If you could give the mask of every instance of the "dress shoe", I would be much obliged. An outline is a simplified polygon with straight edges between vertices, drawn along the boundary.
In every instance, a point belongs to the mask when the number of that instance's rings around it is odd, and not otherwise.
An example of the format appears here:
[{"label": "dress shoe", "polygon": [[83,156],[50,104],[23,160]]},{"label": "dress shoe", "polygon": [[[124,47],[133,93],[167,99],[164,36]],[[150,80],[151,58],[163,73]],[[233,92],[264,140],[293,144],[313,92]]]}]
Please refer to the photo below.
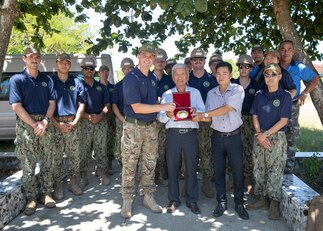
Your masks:
[{"label": "dress shoe", "polygon": [[169,203],[166,209],[167,209],[167,213],[172,213],[176,211],[177,207],[176,202],[169,202]]},{"label": "dress shoe", "polygon": [[245,220],[248,220],[249,218],[248,212],[246,210],[243,205],[244,204],[236,204],[235,206],[235,210],[238,214],[239,217]]},{"label": "dress shoe", "polygon": [[223,215],[224,211],[228,210],[227,209],[227,202],[219,202],[216,208],[213,212],[213,216],[215,217],[219,217]]},{"label": "dress shoe", "polygon": [[201,212],[196,202],[193,202],[186,205],[188,206],[186,207],[190,208],[191,211],[195,214],[200,214]]}]

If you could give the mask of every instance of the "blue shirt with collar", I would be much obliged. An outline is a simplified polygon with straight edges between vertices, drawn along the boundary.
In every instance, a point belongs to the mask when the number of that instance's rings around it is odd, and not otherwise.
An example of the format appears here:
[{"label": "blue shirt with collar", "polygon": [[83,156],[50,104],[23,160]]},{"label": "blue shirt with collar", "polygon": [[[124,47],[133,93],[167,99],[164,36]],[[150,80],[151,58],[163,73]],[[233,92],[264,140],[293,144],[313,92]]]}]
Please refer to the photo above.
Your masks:
[{"label": "blue shirt with collar", "polygon": [[31,115],[45,115],[48,109],[50,100],[55,100],[55,96],[53,88],[53,82],[51,78],[47,75],[38,71],[38,77],[34,78],[28,74],[28,73],[25,69],[22,73],[16,74],[11,77],[9,81],[9,104],[11,105],[15,103],[21,103],[24,109]]},{"label": "blue shirt with collar", "polygon": [[85,90],[87,94],[87,99],[85,107],[85,112],[89,114],[97,114],[101,113],[103,109],[106,105],[110,103],[109,94],[107,90],[106,86],[95,80],[93,82],[93,86],[88,85],[84,80],[82,80]]},{"label": "blue shirt with collar", "polygon": [[161,97],[164,92],[176,86],[175,85],[175,84],[170,76],[164,73],[163,74],[163,75],[161,79],[159,81],[157,77],[156,76],[157,82],[157,97]]},{"label": "blue shirt with collar", "polygon": [[199,90],[200,91],[204,104],[206,101],[207,95],[210,90],[217,86],[217,84],[216,79],[211,76],[208,72],[204,70],[204,74],[202,77],[198,78],[195,76],[194,75],[192,70],[190,73],[188,84],[188,86],[193,87]]},{"label": "blue shirt with collar", "polygon": [[284,68],[290,73],[296,86],[296,93],[295,98],[299,96],[300,95],[301,85],[301,80],[305,81],[306,82],[310,82],[317,74],[309,67],[304,64],[294,60],[292,60],[292,62]]},{"label": "blue shirt with collar", "polygon": [[76,114],[78,107],[78,102],[84,104],[86,103],[86,96],[87,96],[85,91],[84,86],[79,79],[69,75],[67,80],[65,81],[67,82],[62,82],[57,75],[53,76],[54,89],[56,104],[56,110],[55,108],[54,116],[63,116],[76,115]]},{"label": "blue shirt with collar", "polygon": [[108,83],[106,87],[109,94],[109,100],[110,100],[109,102],[111,105],[112,101],[112,96],[114,91],[115,85],[114,85],[109,82]]},{"label": "blue shirt with collar", "polygon": [[[243,101],[241,114],[244,115],[250,115],[250,109],[255,97],[256,93],[258,90],[258,85],[255,80],[251,79],[250,78],[250,82],[246,89],[244,89],[245,93],[244,99]],[[237,83],[235,84],[241,85],[239,79],[233,79],[232,77],[231,82],[232,83]]]},{"label": "blue shirt with collar", "polygon": [[[277,91],[272,93],[267,91],[267,89],[259,91],[256,96],[250,111],[250,114],[257,115],[260,127],[264,131],[269,129],[275,125],[281,118],[291,118],[291,114],[292,102],[291,95],[287,92],[280,86]],[[280,131],[287,131],[287,125],[280,129]]]},{"label": "blue shirt with collar", "polygon": [[137,119],[142,122],[150,122],[156,120],[157,113],[151,113],[145,114],[139,113],[135,113],[132,108],[131,104],[135,104],[137,103],[155,105],[157,101],[157,80],[153,73],[149,71],[148,76],[146,76],[142,73],[138,67],[133,68],[125,77],[123,83],[123,89],[124,109],[124,113],[127,118]]},{"label": "blue shirt with collar", "polygon": [[256,79],[260,72],[261,74],[263,67],[263,63],[262,63],[258,65],[254,67],[253,67],[252,71],[249,73],[249,77],[252,79]]},{"label": "blue shirt with collar", "polygon": [[112,96],[112,104],[116,104],[122,114],[124,114],[123,110],[124,110],[123,93],[123,79],[116,84],[115,85],[114,90]]}]

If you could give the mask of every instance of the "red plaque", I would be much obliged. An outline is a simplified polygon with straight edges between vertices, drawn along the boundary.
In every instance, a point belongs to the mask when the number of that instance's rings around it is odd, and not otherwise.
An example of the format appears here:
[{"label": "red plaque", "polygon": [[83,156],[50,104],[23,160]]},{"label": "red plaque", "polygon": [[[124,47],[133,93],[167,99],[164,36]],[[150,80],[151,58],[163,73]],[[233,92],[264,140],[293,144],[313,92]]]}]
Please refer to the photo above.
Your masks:
[{"label": "red plaque", "polygon": [[173,116],[174,121],[192,120],[191,110],[190,105],[191,107],[190,96],[190,92],[174,92],[173,95],[173,101],[176,105],[176,107],[174,111],[174,118]]}]

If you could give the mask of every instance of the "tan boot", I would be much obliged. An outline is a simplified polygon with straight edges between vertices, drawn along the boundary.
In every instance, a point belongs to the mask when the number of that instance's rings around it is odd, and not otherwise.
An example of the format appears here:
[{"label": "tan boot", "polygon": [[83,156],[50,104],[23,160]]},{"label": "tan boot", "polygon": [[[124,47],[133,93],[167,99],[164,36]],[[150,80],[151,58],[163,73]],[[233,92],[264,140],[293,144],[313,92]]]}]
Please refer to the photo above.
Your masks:
[{"label": "tan boot", "polygon": [[79,185],[82,190],[89,184],[88,178],[87,171],[82,171],[80,175],[81,175],[81,176],[80,180]]},{"label": "tan boot", "polygon": [[268,218],[272,220],[277,220],[281,219],[280,215],[279,206],[279,202],[274,200],[271,200],[271,201],[268,214]]},{"label": "tan boot", "polygon": [[24,212],[25,215],[29,216],[33,214],[34,213],[35,213],[37,205],[37,200],[35,199],[29,199],[27,202]]},{"label": "tan boot", "polygon": [[155,200],[153,196],[153,194],[145,194],[144,197],[143,203],[144,207],[149,208],[152,212],[157,213],[161,213],[162,211],[162,210],[161,206],[158,205]]},{"label": "tan boot", "polygon": [[45,205],[46,208],[52,208],[56,207],[56,203],[52,197],[49,193],[46,193],[42,195],[41,199],[41,203]]},{"label": "tan boot", "polygon": [[70,182],[69,189],[74,195],[78,196],[82,194],[82,189],[78,186],[77,181],[77,180],[76,176],[71,176],[70,178]]},{"label": "tan boot", "polygon": [[105,174],[105,170],[102,168],[98,168],[98,175],[100,179],[101,184],[105,186],[109,185],[110,184],[110,180],[106,173]]},{"label": "tan boot", "polygon": [[214,193],[210,185],[210,177],[204,176],[203,175],[202,191],[208,199],[209,198],[214,198]]},{"label": "tan boot", "polygon": [[268,208],[268,204],[267,197],[265,196],[257,196],[256,201],[250,204],[247,204],[246,207],[248,210],[255,210],[261,208]]},{"label": "tan boot", "polygon": [[122,218],[129,219],[132,215],[132,199],[123,199],[123,203],[122,208],[120,214]]},{"label": "tan boot", "polygon": [[64,197],[63,186],[61,180],[57,180],[56,182],[55,180],[54,187],[54,196],[56,200],[62,200]]}]

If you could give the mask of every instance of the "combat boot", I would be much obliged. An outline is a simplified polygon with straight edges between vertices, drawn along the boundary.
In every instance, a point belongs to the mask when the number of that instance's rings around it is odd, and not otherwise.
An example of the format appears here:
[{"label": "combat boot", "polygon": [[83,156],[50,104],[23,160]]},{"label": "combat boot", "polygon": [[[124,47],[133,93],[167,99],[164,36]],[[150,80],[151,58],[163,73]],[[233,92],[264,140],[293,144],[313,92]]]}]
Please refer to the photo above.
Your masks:
[{"label": "combat boot", "polygon": [[64,198],[63,186],[61,180],[56,180],[54,184],[54,196],[56,200],[60,200]]},{"label": "combat boot", "polygon": [[143,203],[144,207],[149,208],[152,212],[157,213],[161,213],[162,211],[162,210],[161,206],[158,205],[155,200],[153,196],[153,194],[145,194],[144,196]]},{"label": "combat boot", "polygon": [[102,168],[98,168],[98,174],[100,181],[102,185],[106,186],[110,184],[110,180],[106,173],[105,174],[105,170]]},{"label": "combat boot", "polygon": [[82,190],[77,184],[77,180],[76,176],[71,176],[70,178],[70,182],[69,189],[74,195],[78,196],[82,194]]},{"label": "combat boot", "polygon": [[254,200],[256,201],[250,204],[247,204],[246,207],[248,210],[255,210],[261,208],[268,208],[268,206],[267,197],[265,196],[257,196],[256,200]]},{"label": "combat boot", "polygon": [[87,171],[82,171],[80,175],[81,175],[81,176],[80,180],[79,185],[82,190],[89,184],[87,173]]},{"label": "combat boot", "polygon": [[206,176],[203,176],[202,191],[208,199],[209,198],[214,198],[214,193],[210,185],[210,178]]},{"label": "combat boot", "polygon": [[41,203],[44,204],[46,208],[52,208],[56,207],[56,203],[52,197],[49,193],[44,193],[41,198]]},{"label": "combat boot", "polygon": [[129,219],[132,215],[132,199],[123,199],[123,203],[122,208],[120,214],[122,218]]},{"label": "combat boot", "polygon": [[35,199],[28,199],[24,212],[25,215],[29,216],[33,214],[34,213],[35,213],[37,205],[37,200]]},{"label": "combat boot", "polygon": [[279,202],[274,200],[271,200],[268,214],[268,218],[272,220],[279,220],[280,218],[279,206]]}]

